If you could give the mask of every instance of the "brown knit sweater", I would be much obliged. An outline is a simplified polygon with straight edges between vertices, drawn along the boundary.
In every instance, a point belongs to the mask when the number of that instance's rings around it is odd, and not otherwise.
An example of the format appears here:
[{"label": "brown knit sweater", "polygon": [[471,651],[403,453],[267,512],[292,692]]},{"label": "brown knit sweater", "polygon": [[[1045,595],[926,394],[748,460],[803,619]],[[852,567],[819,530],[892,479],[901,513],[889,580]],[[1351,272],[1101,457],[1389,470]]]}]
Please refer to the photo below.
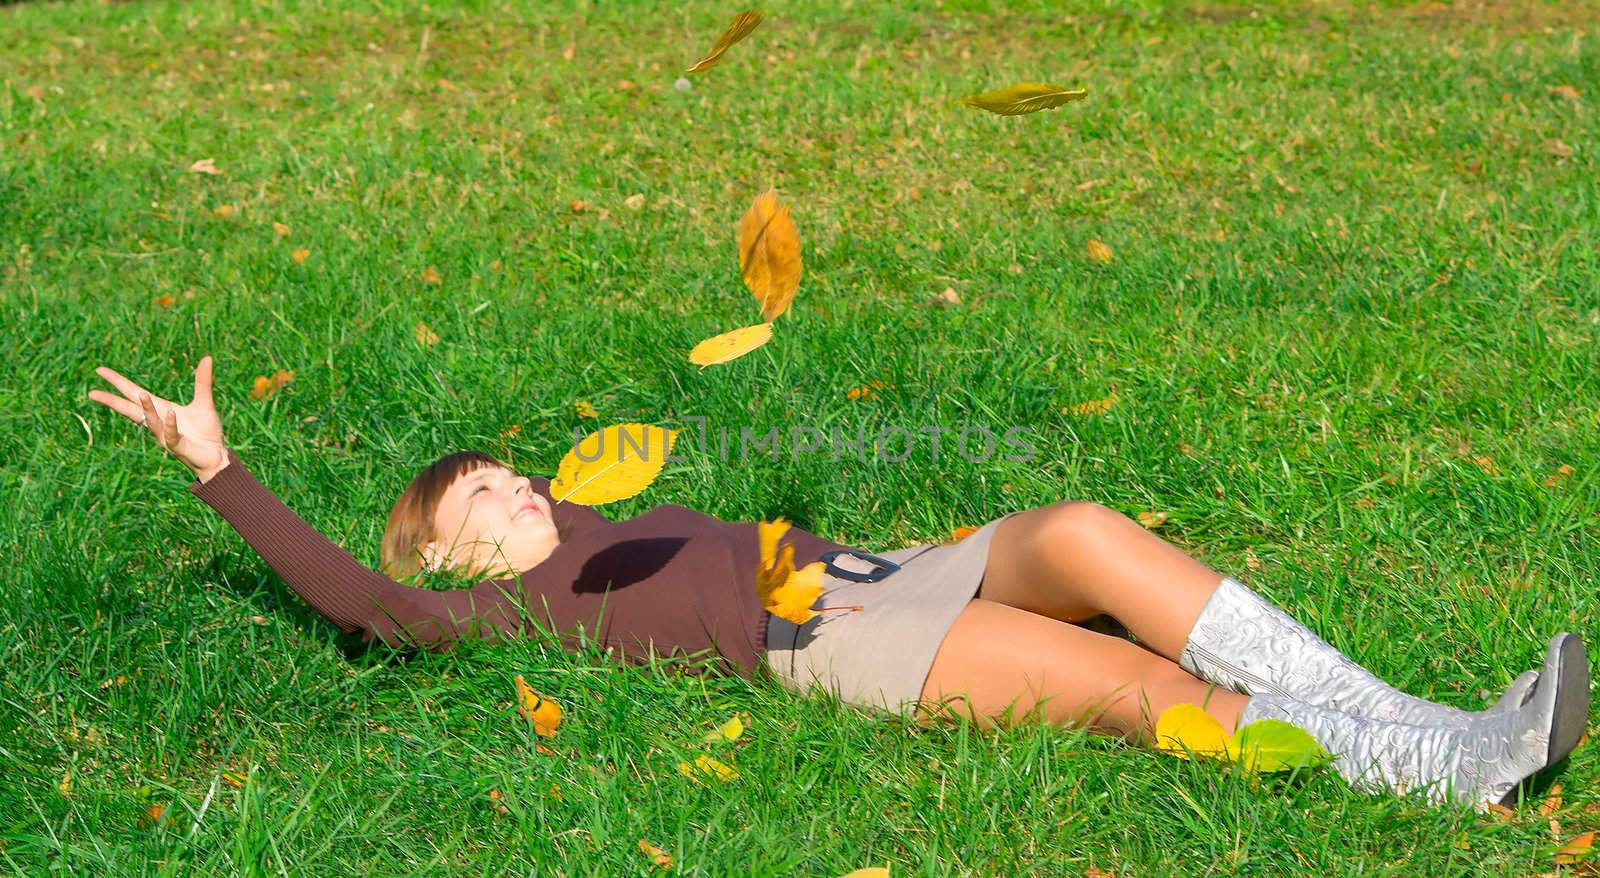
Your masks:
[{"label": "brown knit sweater", "polygon": [[[547,558],[516,578],[486,580],[469,589],[441,591],[406,586],[364,566],[285,507],[228,449],[229,464],[207,482],[194,481],[188,489],[218,512],[299,596],[343,631],[360,634],[363,640],[446,650],[461,638],[495,639],[527,633],[535,622],[574,645],[580,632],[626,660],[637,661],[654,652],[659,655],[716,654],[736,672],[749,675],[762,663],[769,617],[759,602],[754,581],[760,550],[756,522],[730,523],[677,504],[662,504],[637,517],[613,522],[591,508],[550,498],[548,479],[530,475],[534,488],[550,500],[555,526],[571,530]],[[849,548],[792,527],[783,538],[795,544],[795,567],[815,561],[825,551]]]}]

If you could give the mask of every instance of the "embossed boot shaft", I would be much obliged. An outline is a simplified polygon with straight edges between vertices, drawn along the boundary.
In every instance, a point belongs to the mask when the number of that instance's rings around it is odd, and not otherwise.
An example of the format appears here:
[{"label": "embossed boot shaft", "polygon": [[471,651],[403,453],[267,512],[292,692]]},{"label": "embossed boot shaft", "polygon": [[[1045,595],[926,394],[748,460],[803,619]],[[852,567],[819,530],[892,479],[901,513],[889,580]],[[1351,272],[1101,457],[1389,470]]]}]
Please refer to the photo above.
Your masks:
[{"label": "embossed boot shaft", "polygon": [[1382,681],[1234,578],[1224,578],[1199,615],[1178,663],[1198,677],[1245,694],[1273,694],[1367,718],[1401,723],[1464,728],[1479,717],[1512,712],[1522,705],[1538,676],[1534,671],[1519,676],[1495,705],[1483,713],[1464,711],[1406,694]]}]

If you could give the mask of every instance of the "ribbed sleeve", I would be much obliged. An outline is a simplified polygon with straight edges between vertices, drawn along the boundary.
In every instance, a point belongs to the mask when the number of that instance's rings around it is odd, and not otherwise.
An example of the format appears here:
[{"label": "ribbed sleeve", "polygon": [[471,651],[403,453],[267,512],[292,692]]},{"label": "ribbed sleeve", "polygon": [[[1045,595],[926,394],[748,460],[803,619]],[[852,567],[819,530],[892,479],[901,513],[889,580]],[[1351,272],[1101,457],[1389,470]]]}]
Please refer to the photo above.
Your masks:
[{"label": "ribbed sleeve", "polygon": [[[468,590],[437,591],[406,586],[366,567],[297,516],[252,475],[230,447],[227,451],[229,463],[208,482],[193,481],[188,490],[218,512],[292,589],[314,609],[346,633],[360,633],[366,642],[377,638],[388,644],[448,649],[456,640],[466,637],[498,638],[522,632],[522,602],[517,596],[520,587],[516,580],[487,580]],[[601,522],[582,522],[593,527]]]}]

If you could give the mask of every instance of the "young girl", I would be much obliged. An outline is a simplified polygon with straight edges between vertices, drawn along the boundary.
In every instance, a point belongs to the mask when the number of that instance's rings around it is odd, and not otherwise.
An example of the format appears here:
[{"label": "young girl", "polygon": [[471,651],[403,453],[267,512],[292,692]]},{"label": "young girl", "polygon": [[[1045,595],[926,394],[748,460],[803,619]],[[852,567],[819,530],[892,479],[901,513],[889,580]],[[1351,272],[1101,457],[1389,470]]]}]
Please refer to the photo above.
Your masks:
[{"label": "young girl", "polygon": [[[827,688],[853,704],[892,710],[956,706],[978,719],[1030,713],[1139,741],[1150,740],[1156,716],[1175,703],[1198,703],[1227,730],[1264,718],[1282,719],[1308,732],[1334,755],[1333,767],[1361,789],[1425,792],[1431,801],[1457,800],[1482,807],[1509,797],[1520,783],[1573,751],[1588,721],[1589,673],[1583,643],[1570,633],[1550,642],[1542,669],[1522,675],[1488,711],[1466,712],[1410,696],[1389,687],[1232,577],[1223,577],[1113,510],[1087,501],[1063,502],[1000,516],[955,544],[910,546],[877,556],[792,528],[779,535],[796,568],[823,560],[825,593],[813,607],[856,605],[859,612],[823,612],[800,626],[765,612],[754,585],[763,539],[755,522],[729,523],[676,504],[662,504],[635,518],[614,522],[590,508],[551,500],[546,479],[522,476],[486,453],[464,452],[443,457],[417,476],[392,508],[383,542],[383,575],[363,566],[286,509],[225,445],[212,394],[212,359],[207,355],[196,370],[194,400],[182,406],[153,395],[108,367],[96,369],[121,395],[93,389],[88,396],[144,427],[197,477],[189,489],[219,512],[299,595],[342,630],[390,644],[446,649],[463,637],[503,638],[544,626],[570,643],[588,639],[630,661],[652,656],[713,656],[737,673],[771,672],[792,689]],[[485,578],[467,590],[437,591],[399,583],[423,566]],[[1139,642],[1097,633],[1075,624],[1104,614],[1116,618]]]}]

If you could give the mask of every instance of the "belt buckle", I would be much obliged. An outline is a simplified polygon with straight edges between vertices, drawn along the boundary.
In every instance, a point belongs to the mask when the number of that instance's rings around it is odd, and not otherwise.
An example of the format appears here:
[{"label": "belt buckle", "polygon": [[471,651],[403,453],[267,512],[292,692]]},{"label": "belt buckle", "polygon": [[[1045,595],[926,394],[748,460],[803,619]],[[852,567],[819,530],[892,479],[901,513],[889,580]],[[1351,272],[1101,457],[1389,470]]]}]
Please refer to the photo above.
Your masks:
[{"label": "belt buckle", "polygon": [[[820,556],[818,560],[824,562],[826,571],[831,575],[856,582],[876,582],[899,570],[901,566],[896,563],[864,552],[846,549],[829,551]],[[863,573],[842,568],[832,564],[832,559],[845,554],[873,563],[880,569],[867,573]]]}]

